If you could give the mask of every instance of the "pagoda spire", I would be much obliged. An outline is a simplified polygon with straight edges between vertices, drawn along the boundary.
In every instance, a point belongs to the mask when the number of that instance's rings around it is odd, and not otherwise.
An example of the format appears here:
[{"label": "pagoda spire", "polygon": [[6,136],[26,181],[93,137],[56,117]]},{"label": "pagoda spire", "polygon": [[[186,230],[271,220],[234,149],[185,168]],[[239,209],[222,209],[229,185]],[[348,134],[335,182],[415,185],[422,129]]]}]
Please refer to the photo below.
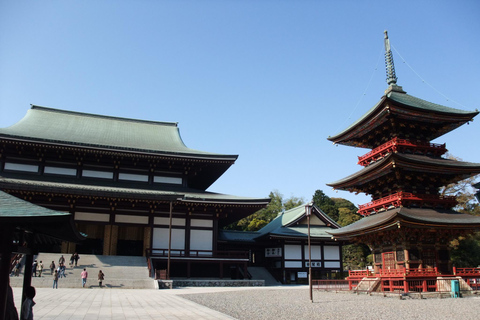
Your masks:
[{"label": "pagoda spire", "polygon": [[397,77],[396,77],[394,64],[393,57],[390,46],[390,42],[388,36],[387,30],[384,31],[385,36],[384,40],[385,48],[385,59],[386,67],[387,83],[389,86],[392,85],[396,85],[397,81]]}]

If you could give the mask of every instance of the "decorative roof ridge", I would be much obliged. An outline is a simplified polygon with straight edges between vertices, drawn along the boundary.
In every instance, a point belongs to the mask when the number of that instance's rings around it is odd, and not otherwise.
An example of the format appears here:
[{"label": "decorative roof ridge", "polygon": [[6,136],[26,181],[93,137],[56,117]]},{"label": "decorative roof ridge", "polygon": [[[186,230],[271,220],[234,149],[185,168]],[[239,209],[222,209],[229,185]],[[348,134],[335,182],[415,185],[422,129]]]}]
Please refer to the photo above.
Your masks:
[{"label": "decorative roof ridge", "polygon": [[39,110],[47,112],[51,112],[85,117],[96,118],[129,122],[134,122],[150,124],[159,125],[178,127],[178,122],[168,122],[156,121],[136,119],[127,118],[111,116],[101,115],[74,111],[59,109],[42,106],[35,105],[31,104],[31,110]]}]

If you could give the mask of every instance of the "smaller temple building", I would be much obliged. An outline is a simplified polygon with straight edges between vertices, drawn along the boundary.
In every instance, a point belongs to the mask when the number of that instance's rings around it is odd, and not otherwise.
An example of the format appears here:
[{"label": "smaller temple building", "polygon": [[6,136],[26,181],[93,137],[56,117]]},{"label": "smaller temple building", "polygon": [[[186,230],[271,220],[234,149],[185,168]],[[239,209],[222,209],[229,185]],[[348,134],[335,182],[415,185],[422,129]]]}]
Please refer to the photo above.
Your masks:
[{"label": "smaller temple building", "polygon": [[[265,267],[280,283],[308,283],[308,273],[310,261],[313,279],[333,279],[340,278],[343,270],[342,255],[342,247],[345,241],[335,241],[328,232],[340,228],[338,224],[316,206],[312,206],[310,219],[307,215],[307,210],[305,204],[283,212],[267,225],[258,231],[252,232],[221,230],[219,236],[219,245],[225,250],[241,249],[250,251],[251,266]],[[309,250],[308,241],[310,235],[310,244],[311,256]]]}]

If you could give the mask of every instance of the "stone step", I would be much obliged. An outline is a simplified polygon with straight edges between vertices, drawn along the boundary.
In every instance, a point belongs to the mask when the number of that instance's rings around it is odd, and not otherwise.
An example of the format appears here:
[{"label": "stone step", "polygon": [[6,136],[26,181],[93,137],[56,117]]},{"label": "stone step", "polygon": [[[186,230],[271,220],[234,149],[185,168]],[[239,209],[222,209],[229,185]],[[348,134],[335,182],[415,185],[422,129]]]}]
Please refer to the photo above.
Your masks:
[{"label": "stone step", "polygon": [[[106,287],[117,288],[156,288],[156,282],[148,276],[148,268],[144,257],[120,256],[111,256],[91,255],[81,254],[76,267],[69,267],[69,256],[64,255],[66,262],[66,266],[65,277],[60,278],[58,282],[59,287],[68,288],[77,288],[82,286],[81,273],[85,267],[88,273],[87,287],[98,287],[97,275],[100,269],[105,274],[105,278],[102,284]],[[32,277],[32,285],[36,287],[53,287],[53,276],[49,268],[51,261],[54,261],[57,267],[61,254],[44,253],[40,253],[34,258],[38,261],[43,261],[44,269],[41,277]],[[23,269],[20,277],[10,277],[11,287],[19,287],[23,285]]]}]

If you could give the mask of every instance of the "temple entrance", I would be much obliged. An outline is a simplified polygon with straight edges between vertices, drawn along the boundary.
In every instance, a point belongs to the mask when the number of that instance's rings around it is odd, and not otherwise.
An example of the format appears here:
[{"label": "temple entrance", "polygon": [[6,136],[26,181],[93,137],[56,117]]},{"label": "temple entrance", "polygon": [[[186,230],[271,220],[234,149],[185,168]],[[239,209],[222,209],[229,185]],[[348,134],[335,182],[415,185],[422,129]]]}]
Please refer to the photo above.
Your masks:
[{"label": "temple entrance", "polygon": [[103,255],[104,230],[104,225],[87,224],[83,223],[77,223],[77,227],[79,231],[87,235],[87,239],[76,245],[76,252],[80,254],[86,254]]},{"label": "temple entrance", "polygon": [[119,226],[118,231],[117,251],[116,255],[131,256],[143,256],[144,240],[144,227],[140,226]]}]

